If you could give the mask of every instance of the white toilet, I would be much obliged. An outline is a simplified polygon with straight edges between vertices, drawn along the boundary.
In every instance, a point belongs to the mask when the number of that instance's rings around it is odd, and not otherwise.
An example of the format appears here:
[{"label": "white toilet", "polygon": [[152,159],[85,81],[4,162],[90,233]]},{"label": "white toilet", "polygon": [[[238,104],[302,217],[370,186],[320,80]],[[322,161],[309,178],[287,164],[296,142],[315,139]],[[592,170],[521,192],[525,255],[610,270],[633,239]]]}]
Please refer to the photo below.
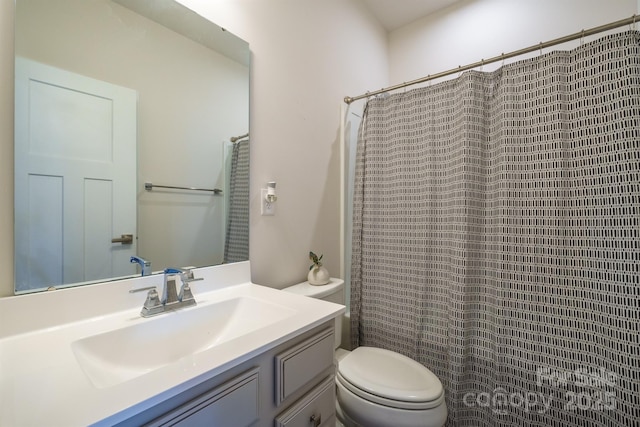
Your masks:
[{"label": "white toilet", "polygon": [[[441,427],[445,424],[447,413],[443,387],[439,379],[428,369],[419,363],[401,354],[380,348],[368,347],[359,347],[350,352],[339,348],[342,338],[342,319],[336,319],[336,359],[338,363],[336,377],[336,412],[338,420],[346,427],[358,426],[367,427]],[[344,287],[344,280],[332,278],[328,285],[314,286],[304,282],[282,290],[341,304],[345,304]]]}]

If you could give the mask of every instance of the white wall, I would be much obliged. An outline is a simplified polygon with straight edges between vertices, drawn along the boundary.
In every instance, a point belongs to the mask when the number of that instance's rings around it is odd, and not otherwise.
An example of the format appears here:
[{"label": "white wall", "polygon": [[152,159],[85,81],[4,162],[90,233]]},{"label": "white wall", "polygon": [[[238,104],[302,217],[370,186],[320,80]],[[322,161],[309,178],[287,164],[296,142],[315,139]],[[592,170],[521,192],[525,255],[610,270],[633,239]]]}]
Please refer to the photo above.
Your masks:
[{"label": "white wall", "polygon": [[[344,96],[362,93],[372,88],[383,87],[388,83],[386,33],[358,0],[223,0],[216,2],[204,0],[179,0],[193,9],[249,42],[252,54],[251,121],[251,216],[250,255],[253,282],[279,288],[305,280],[309,265],[308,252],[324,253],[325,265],[333,276],[339,276],[340,250],[339,232],[340,220],[339,131],[341,102]],[[274,217],[260,216],[259,191],[271,180],[277,181],[277,213]]]},{"label": "white wall", "polygon": [[435,14],[416,21],[389,34],[390,84],[397,84],[440,72],[499,55],[604,24],[629,17],[640,10],[640,0],[465,0]]}]

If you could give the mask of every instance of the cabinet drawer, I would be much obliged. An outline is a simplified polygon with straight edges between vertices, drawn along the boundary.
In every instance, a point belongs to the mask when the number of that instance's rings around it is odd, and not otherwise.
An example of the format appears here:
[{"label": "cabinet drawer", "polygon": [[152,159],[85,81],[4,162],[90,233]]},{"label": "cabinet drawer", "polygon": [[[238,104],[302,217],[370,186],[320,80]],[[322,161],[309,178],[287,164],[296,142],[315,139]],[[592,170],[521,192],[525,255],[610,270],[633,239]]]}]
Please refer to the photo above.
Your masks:
[{"label": "cabinet drawer", "polygon": [[322,383],[308,393],[291,407],[284,412],[275,419],[275,427],[302,427],[335,426],[335,391],[334,376],[329,376]]},{"label": "cabinet drawer", "polygon": [[284,400],[326,369],[333,365],[334,351],[334,337],[333,328],[327,328],[316,335],[302,342],[288,350],[275,356],[276,384],[276,395],[275,397],[276,405],[280,405]]},{"label": "cabinet drawer", "polygon": [[192,427],[209,426],[229,426],[240,427],[247,426],[259,419],[258,408],[258,368],[249,371],[219,386],[170,412],[148,424],[149,427],[172,426]]}]

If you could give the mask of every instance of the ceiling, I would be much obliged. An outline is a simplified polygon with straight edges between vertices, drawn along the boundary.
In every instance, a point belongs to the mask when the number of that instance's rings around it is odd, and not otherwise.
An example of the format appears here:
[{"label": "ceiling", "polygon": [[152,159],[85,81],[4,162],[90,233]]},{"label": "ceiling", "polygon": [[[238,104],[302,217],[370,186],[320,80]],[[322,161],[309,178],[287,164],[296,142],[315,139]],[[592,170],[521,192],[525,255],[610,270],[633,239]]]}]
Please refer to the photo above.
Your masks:
[{"label": "ceiling", "polygon": [[391,31],[410,23],[418,19],[454,4],[461,0],[363,0],[387,31]]}]

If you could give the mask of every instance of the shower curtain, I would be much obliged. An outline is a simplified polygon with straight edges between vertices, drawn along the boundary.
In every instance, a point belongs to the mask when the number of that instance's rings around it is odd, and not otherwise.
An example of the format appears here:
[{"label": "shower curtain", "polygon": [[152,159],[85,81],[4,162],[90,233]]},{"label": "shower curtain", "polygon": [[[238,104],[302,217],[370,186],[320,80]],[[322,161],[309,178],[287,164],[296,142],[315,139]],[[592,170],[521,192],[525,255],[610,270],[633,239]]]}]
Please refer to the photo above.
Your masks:
[{"label": "shower curtain", "polygon": [[640,426],[640,33],[631,31],[601,38],[570,51],[558,51],[510,64],[490,73],[470,71],[453,80],[368,101],[359,136],[355,180],[351,285],[352,344],[387,348],[412,357],[431,369],[443,382],[449,414],[447,426]]},{"label": "shower curtain", "polygon": [[231,162],[229,178],[229,203],[227,215],[227,226],[225,238],[224,255],[224,263],[241,261],[245,261],[249,259],[249,139],[234,142],[231,158]]}]

